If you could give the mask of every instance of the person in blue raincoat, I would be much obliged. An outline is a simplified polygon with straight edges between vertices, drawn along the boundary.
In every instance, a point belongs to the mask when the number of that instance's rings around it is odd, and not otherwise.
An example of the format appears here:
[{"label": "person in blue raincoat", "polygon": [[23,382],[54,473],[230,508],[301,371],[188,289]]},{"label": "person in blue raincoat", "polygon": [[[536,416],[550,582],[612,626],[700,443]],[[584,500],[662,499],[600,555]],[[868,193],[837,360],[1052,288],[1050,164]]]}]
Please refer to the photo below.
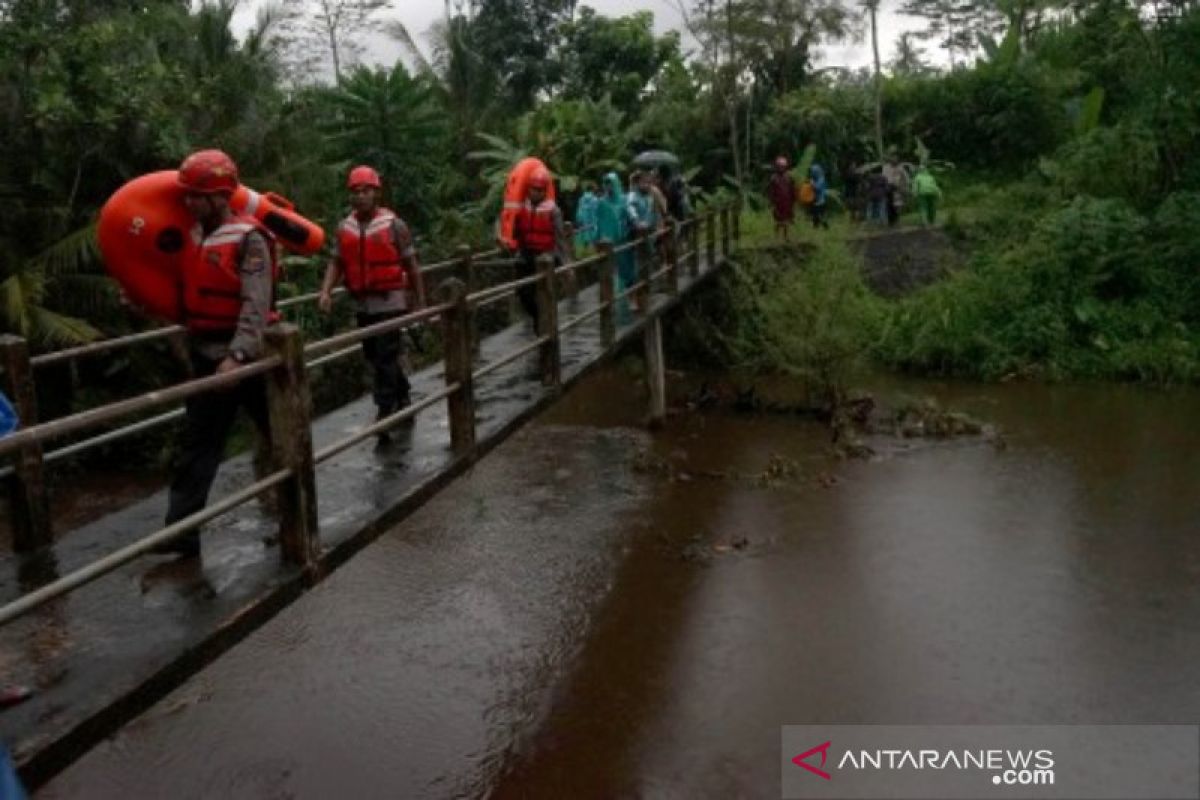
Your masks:
[{"label": "person in blue raincoat", "polygon": [[600,202],[595,182],[590,180],[583,183],[584,190],[577,204],[575,218],[575,244],[582,250],[594,244],[597,239],[597,208]]},{"label": "person in blue raincoat", "polygon": [[[629,238],[639,240],[651,236],[657,231],[660,219],[653,194],[650,188],[650,176],[644,172],[634,172],[631,176],[631,187],[626,197],[627,209],[632,227]],[[652,246],[639,244],[643,258],[653,258],[654,250]],[[635,294],[634,299],[634,308],[641,310]]]},{"label": "person in blue raincoat", "polygon": [[13,407],[8,399],[3,392],[0,392],[0,438],[9,435],[19,427],[19,419]]},{"label": "person in blue raincoat", "polygon": [[26,800],[27,796],[20,782],[14,766],[5,747],[0,744],[0,800]]},{"label": "person in blue raincoat", "polygon": [[809,211],[814,228],[822,227],[828,230],[829,226],[827,219],[827,205],[828,187],[823,168],[819,164],[813,163],[809,169],[809,177],[813,188],[814,196],[813,202],[809,207]]},{"label": "person in blue raincoat", "polygon": [[[603,177],[602,188],[596,207],[596,228],[597,240],[610,241],[615,248],[629,241],[632,227],[628,209],[626,195],[618,175],[614,172],[609,172]],[[617,294],[636,283],[636,264],[632,250],[625,250],[617,254],[617,271],[615,277]],[[629,305],[626,299],[617,304],[618,323],[629,324]]]}]

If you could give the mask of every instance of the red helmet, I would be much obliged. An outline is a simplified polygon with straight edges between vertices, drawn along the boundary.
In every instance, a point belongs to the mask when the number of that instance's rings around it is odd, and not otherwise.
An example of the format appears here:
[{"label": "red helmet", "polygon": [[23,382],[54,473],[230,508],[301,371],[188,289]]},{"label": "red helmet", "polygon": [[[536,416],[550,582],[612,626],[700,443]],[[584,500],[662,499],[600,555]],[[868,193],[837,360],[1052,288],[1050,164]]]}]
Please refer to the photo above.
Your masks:
[{"label": "red helmet", "polygon": [[368,186],[376,188],[382,188],[380,177],[374,169],[368,166],[361,165],[352,169],[349,174],[347,181],[347,189],[353,189],[357,186]]},{"label": "red helmet", "polygon": [[777,170],[784,170],[788,168],[788,162],[787,158],[783,156],[780,156],[775,159],[774,163]]},{"label": "red helmet", "polygon": [[233,193],[239,186],[238,169],[234,161],[223,151],[211,149],[198,151],[188,156],[179,167],[177,181],[179,186],[189,191],[206,194],[221,193]]},{"label": "red helmet", "polygon": [[545,169],[537,169],[529,176],[528,183],[529,188],[535,188],[548,189],[551,179],[550,173]]}]

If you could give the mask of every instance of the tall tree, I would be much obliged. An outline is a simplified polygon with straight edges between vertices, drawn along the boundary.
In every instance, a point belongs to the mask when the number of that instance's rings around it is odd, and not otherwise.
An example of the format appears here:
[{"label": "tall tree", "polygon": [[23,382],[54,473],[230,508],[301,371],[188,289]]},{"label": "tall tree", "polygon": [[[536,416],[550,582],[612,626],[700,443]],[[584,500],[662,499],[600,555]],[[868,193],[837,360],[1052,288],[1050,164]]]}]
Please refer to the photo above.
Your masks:
[{"label": "tall tree", "polygon": [[736,30],[748,69],[752,71],[757,86],[777,96],[799,87],[810,75],[812,54],[821,42],[842,40],[849,35],[854,14],[842,0],[741,0],[733,5],[738,18]]},{"label": "tall tree", "polygon": [[522,112],[532,108],[537,98],[559,83],[561,76],[561,66],[553,56],[555,45],[559,40],[562,26],[574,16],[575,0],[454,0],[457,13],[469,21],[469,40],[471,50],[479,56],[487,68],[495,72],[506,100],[515,111]]},{"label": "tall tree", "polygon": [[379,14],[391,7],[391,0],[279,0],[285,14],[279,26],[279,36],[293,80],[298,83],[312,83],[331,74],[336,84],[340,83],[345,69],[356,64],[365,50],[365,40],[370,34],[382,32],[384,24]]},{"label": "tall tree", "polygon": [[319,126],[324,136],[329,160],[347,166],[354,161],[369,164],[381,172],[392,202],[419,223],[426,223],[431,210],[427,201],[440,161],[437,154],[445,152],[446,128],[444,115],[435,98],[434,89],[426,77],[412,77],[400,62],[390,70],[359,67],[350,72],[339,86],[328,90],[327,103]]},{"label": "tall tree", "polygon": [[915,34],[911,32],[904,32],[897,37],[895,48],[895,54],[888,66],[893,75],[902,76],[920,76],[930,72],[931,68],[924,58],[924,51],[915,42]]},{"label": "tall tree", "polygon": [[877,156],[881,161],[884,156],[882,116],[882,74],[878,38],[878,20],[879,0],[864,0],[864,5],[869,12],[873,57],[873,78],[875,101],[875,140]]},{"label": "tall tree", "polygon": [[[1003,31],[1004,17],[993,0],[905,0],[899,10],[903,14],[924,19],[928,25],[924,31],[918,34],[919,38],[936,41],[948,53],[952,68],[957,68],[960,59],[964,59],[978,47],[980,35],[994,36]],[[1029,0],[1012,0],[1019,3]]]},{"label": "tall tree", "polygon": [[562,67],[560,96],[570,99],[587,97],[598,101],[607,94],[617,108],[631,116],[636,112],[645,93],[663,65],[678,56],[680,40],[677,32],[670,32],[661,37],[655,36],[653,29],[653,13],[642,11],[627,16],[612,18],[597,14],[592,8],[583,7],[577,17],[564,25],[557,55]]}]

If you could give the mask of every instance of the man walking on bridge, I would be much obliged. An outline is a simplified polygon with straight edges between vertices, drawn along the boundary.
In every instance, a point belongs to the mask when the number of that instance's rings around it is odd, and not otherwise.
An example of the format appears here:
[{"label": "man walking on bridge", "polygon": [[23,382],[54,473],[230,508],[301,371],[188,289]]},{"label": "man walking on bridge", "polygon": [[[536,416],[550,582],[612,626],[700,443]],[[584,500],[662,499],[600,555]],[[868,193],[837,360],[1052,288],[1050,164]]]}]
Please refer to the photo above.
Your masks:
[{"label": "man walking on bridge", "polygon": [[[407,225],[391,210],[381,206],[382,185],[378,173],[370,166],[357,166],[350,171],[347,182],[352,212],[339,224],[333,257],[328,265],[319,296],[319,308],[327,314],[332,308],[332,290],[341,279],[357,303],[357,324],[361,328],[401,316],[409,310],[411,294],[418,309],[425,305],[424,286],[411,233]],[[401,330],[397,329],[363,340],[363,352],[374,371],[374,401],[377,407],[377,421],[410,404],[410,385],[402,369],[403,342]],[[381,444],[389,440],[388,433],[378,434]]]},{"label": "man walking on bridge", "polygon": [[[519,250],[518,269],[518,279],[536,274],[538,257],[548,254],[553,255],[557,265],[568,261],[562,214],[554,200],[548,197],[551,177],[546,169],[539,169],[528,178],[527,197],[515,220],[514,235]],[[536,331],[539,317],[536,285],[530,284],[518,288],[517,293],[522,307],[532,318]]]},{"label": "man walking on bridge", "polygon": [[[192,235],[200,243],[195,256],[184,263],[182,270],[184,323],[188,332],[192,366],[197,377],[228,373],[261,356],[261,335],[274,316],[275,284],[278,278],[274,236],[252,216],[234,214],[228,202],[239,184],[237,167],[230,157],[220,150],[205,150],[191,154],[179,167],[178,176],[185,207],[198,224]],[[244,407],[262,434],[269,436],[266,385],[262,376],[254,376],[226,389],[188,397],[178,468],[169,491],[167,526],[204,508],[223,455],[226,441],[240,407]],[[200,548],[199,532],[194,531],[159,547],[155,552],[199,556]]]}]

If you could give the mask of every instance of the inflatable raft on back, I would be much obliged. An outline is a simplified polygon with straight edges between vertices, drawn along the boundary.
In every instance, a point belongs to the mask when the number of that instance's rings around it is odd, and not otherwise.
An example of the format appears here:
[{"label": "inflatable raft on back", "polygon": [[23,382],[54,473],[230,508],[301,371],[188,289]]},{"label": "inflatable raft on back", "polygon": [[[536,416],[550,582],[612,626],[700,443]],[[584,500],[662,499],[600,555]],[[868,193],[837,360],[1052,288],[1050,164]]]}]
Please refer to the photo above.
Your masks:
[{"label": "inflatable raft on back", "polygon": [[[181,321],[181,263],[196,253],[199,243],[193,237],[194,222],[183,205],[183,189],[178,185],[177,170],[168,170],[148,174],[129,181],[110,197],[101,210],[98,225],[98,242],[108,273],[119,282],[131,300],[151,314],[171,322]],[[319,251],[326,235],[319,226],[296,213],[290,201],[272,193],[261,194],[241,184],[229,200],[234,213],[254,216],[275,235],[282,246],[294,253],[308,255]]]},{"label": "inflatable raft on back", "polygon": [[[540,169],[549,172],[542,161],[536,158],[528,157],[519,162],[510,172],[506,184],[503,207],[499,223],[499,239],[504,246],[511,250],[516,249],[515,228],[516,218],[527,197],[529,179],[535,171]],[[551,181],[547,191],[547,198],[553,201],[556,197],[554,183]]]}]

